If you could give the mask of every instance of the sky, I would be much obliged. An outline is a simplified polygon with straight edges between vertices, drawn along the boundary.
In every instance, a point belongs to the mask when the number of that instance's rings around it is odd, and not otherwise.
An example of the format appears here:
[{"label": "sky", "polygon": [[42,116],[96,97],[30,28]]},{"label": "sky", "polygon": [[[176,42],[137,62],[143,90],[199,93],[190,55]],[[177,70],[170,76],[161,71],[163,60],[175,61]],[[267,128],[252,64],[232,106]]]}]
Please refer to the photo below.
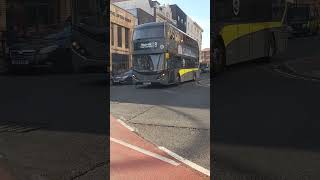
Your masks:
[{"label": "sky", "polygon": [[201,27],[204,31],[202,34],[202,49],[206,48],[210,48],[210,0],[157,0],[161,5],[166,4],[177,4],[192,20],[197,22]]}]

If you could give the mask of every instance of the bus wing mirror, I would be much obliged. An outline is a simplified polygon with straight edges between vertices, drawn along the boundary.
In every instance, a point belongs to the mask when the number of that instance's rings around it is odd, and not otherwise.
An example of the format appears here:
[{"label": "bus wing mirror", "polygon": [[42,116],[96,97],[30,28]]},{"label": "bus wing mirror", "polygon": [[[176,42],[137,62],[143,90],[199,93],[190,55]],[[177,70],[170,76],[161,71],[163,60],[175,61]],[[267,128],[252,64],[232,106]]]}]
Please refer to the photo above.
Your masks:
[{"label": "bus wing mirror", "polygon": [[165,53],[165,58],[167,61],[170,57],[169,53]]}]

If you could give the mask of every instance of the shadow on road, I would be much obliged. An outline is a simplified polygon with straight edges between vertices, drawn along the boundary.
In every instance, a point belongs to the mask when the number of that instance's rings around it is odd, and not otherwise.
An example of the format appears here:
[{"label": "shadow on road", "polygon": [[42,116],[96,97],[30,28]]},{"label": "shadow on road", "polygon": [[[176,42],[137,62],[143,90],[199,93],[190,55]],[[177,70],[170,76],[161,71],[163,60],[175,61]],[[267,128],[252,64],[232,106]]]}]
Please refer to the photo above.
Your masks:
[{"label": "shadow on road", "polygon": [[143,104],[148,105],[157,105],[183,107],[189,108],[210,109],[210,102],[209,98],[210,94],[210,88],[197,85],[195,82],[191,81],[190,82],[186,82],[179,85],[172,85],[166,86],[158,85],[148,86],[144,86],[137,88],[133,85],[123,86],[111,86],[110,99],[112,101],[123,103]]},{"label": "shadow on road", "polygon": [[14,74],[0,76],[1,89],[0,100],[1,98],[0,109],[1,118],[0,123],[4,123],[25,126],[30,126],[39,127],[54,131],[80,132],[87,133],[91,133],[107,135],[109,131],[107,119],[109,115],[109,102],[106,100],[109,94],[109,90],[106,79],[105,74],[54,74],[38,72]]}]

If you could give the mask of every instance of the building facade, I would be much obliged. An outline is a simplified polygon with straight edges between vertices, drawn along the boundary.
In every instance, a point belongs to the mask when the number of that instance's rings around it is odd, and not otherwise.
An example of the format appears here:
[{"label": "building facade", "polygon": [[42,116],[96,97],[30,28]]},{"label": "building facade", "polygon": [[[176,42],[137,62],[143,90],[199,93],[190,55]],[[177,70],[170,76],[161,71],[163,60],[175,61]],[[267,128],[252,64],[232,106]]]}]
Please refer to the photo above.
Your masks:
[{"label": "building facade", "polygon": [[162,5],[162,6],[156,1],[154,1],[154,11],[155,21],[158,22],[168,22],[175,26],[177,26],[177,21],[173,20],[172,16],[172,12],[170,6],[168,5]]},{"label": "building facade", "polygon": [[172,14],[172,19],[176,21],[177,23],[177,28],[186,33],[187,20],[187,16],[175,3],[174,5],[170,5],[171,10]]},{"label": "building facade", "polygon": [[186,33],[198,42],[199,48],[200,51],[201,49],[202,41],[202,37],[203,29],[194,21],[188,16],[187,17],[187,22]]},{"label": "building facade", "polygon": [[206,48],[202,50],[200,54],[200,63],[205,63],[210,64],[210,48]]},{"label": "building facade", "polygon": [[138,25],[150,22],[154,22],[155,20],[154,13],[153,2],[150,0],[111,0],[112,4],[113,4],[129,12],[134,15],[137,19],[137,23]]},{"label": "building facade", "polygon": [[129,69],[132,65],[132,38],[133,30],[135,26],[137,21],[136,17],[127,11],[115,5],[111,4],[110,7],[110,64],[110,72],[117,72]]}]

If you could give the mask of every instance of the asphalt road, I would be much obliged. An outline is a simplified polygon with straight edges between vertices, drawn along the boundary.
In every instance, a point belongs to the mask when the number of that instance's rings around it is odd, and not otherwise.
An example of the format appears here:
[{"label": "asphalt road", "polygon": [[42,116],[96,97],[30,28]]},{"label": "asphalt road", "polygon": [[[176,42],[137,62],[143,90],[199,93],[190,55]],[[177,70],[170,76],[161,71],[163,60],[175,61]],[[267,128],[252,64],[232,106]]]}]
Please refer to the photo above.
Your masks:
[{"label": "asphalt road", "polygon": [[109,139],[107,136],[108,132],[108,112],[106,99],[108,94],[107,82],[104,74],[48,74],[41,70],[34,73],[2,75],[0,77],[1,88],[0,93],[0,149],[1,159],[7,163],[18,178],[23,179],[31,178],[32,180],[41,179],[45,180],[78,179],[103,179],[107,176],[108,149]]},{"label": "asphalt road", "polygon": [[124,121],[129,125],[137,129],[139,135],[157,145],[162,146],[191,161],[205,168],[210,169],[210,85],[209,74],[203,74],[199,83],[191,82],[187,82],[177,86],[170,86],[168,87],[158,86],[136,89],[133,85],[111,86],[110,93],[110,111],[113,116]]},{"label": "asphalt road", "polygon": [[213,173],[216,180],[228,179],[266,179],[307,180],[320,179],[319,169],[320,165],[320,155],[319,130],[320,126],[319,101],[320,83],[301,79],[284,76],[274,70],[275,65],[283,62],[313,57],[320,60],[320,37],[310,37],[290,40],[287,51],[269,62],[251,62],[229,67],[227,71],[213,78],[213,110],[211,116],[213,117],[211,145],[213,152]]}]

